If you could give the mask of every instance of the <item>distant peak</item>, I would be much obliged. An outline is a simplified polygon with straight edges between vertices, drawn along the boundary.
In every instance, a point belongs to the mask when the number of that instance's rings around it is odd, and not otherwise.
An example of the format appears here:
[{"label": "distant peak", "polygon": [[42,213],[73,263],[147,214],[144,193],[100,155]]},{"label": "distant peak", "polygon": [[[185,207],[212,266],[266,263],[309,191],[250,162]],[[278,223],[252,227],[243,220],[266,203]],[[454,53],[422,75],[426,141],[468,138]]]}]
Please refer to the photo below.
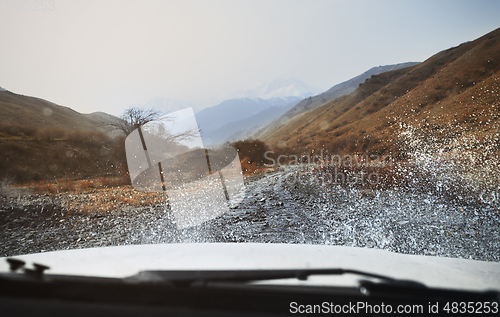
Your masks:
[{"label": "distant peak", "polygon": [[318,93],[318,89],[314,88],[295,78],[290,77],[285,79],[282,78],[278,78],[272,81],[268,81],[251,86],[250,88],[238,91],[230,95],[229,98],[233,99],[244,98],[260,98],[265,99],[289,97],[293,96],[305,98]]}]

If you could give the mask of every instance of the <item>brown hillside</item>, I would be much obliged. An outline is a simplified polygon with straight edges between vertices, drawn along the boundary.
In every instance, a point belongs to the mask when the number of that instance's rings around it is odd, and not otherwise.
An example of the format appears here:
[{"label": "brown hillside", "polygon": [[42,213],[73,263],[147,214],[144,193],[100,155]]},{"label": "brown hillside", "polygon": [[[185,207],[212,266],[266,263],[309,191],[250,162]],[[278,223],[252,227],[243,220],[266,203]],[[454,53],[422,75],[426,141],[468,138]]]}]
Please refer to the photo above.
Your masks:
[{"label": "brown hillside", "polygon": [[64,179],[70,180],[101,177],[117,177],[126,176],[125,153],[123,146],[123,138],[113,139],[103,134],[93,132],[75,131],[56,129],[37,129],[32,127],[4,124],[0,124],[0,182],[23,183],[33,181]]},{"label": "brown hillside", "polygon": [[258,131],[254,135],[255,137],[265,139],[266,137],[274,132],[275,128],[287,123],[291,119],[295,117],[299,118],[305,113],[310,111],[320,106],[337,98],[351,93],[362,83],[371,76],[403,68],[405,68],[419,64],[416,62],[407,62],[398,64],[374,67],[363,73],[339,84],[335,85],[326,91],[318,95],[307,98],[301,101],[276,120],[270,125]]},{"label": "brown hillside", "polygon": [[108,132],[109,128],[105,126],[104,122],[118,120],[115,117],[101,113],[86,114],[82,114],[67,107],[60,106],[48,101],[38,98],[20,95],[7,91],[0,91],[0,124],[9,124],[27,126],[32,126],[40,129],[51,128],[77,131],[78,130],[89,131]]},{"label": "brown hillside", "polygon": [[[302,153],[324,150],[330,153],[349,153],[388,154],[404,157],[408,151],[427,149],[435,151],[439,148],[447,150],[459,146],[476,147],[480,144],[489,144],[488,149],[497,152],[499,147],[498,140],[500,107],[499,103],[500,57],[500,28],[478,39],[438,53],[422,63],[414,66],[373,76],[352,93],[329,102],[299,117],[294,118],[267,137],[265,141],[272,146],[278,146],[289,152]],[[415,132],[422,136],[416,144]],[[413,133],[409,142],[409,133]]]},{"label": "brown hillside", "polygon": [[[20,95],[7,91],[0,91],[0,181],[19,183],[45,180],[94,178],[98,176],[107,177],[119,177],[125,174],[123,139],[113,140],[111,137],[116,135],[106,123],[120,119],[104,113],[81,114],[67,107],[60,106],[42,99]],[[107,132],[106,135],[99,132]]]}]

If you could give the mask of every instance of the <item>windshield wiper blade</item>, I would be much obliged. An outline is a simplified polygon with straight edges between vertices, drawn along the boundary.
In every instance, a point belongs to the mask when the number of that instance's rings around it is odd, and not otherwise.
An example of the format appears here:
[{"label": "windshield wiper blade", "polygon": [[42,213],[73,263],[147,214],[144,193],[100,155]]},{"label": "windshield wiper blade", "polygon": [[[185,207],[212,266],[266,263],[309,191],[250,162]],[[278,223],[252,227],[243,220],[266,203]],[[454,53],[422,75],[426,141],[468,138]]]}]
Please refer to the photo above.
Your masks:
[{"label": "windshield wiper blade", "polygon": [[126,279],[129,281],[146,282],[161,282],[171,284],[175,286],[181,286],[202,285],[211,282],[237,282],[241,283],[283,279],[290,279],[307,280],[308,276],[319,275],[337,275],[352,274],[366,277],[379,279],[388,284],[421,288],[426,288],[424,284],[414,281],[397,279],[382,275],[357,270],[337,268],[328,268],[324,269],[308,269],[280,270],[212,270],[189,270],[143,271]]}]

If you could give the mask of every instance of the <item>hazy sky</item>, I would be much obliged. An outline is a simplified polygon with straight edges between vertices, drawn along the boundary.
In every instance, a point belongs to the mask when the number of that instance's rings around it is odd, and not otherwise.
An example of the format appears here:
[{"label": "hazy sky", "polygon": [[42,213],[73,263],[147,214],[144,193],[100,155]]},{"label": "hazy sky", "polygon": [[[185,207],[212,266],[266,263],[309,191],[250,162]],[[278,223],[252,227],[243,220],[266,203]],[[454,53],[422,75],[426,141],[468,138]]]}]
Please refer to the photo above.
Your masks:
[{"label": "hazy sky", "polygon": [[314,1],[209,1],[124,1],[79,1],[43,0],[45,7],[40,6],[41,1],[0,0],[0,86],[17,93],[40,97],[85,113],[100,111],[117,114],[132,104],[143,103],[157,95],[211,106],[236,90],[244,89],[256,83],[292,76],[312,86],[325,90],[338,83],[351,78],[375,66],[411,61],[422,61],[441,50],[472,40],[500,27],[500,1],[415,1]]}]

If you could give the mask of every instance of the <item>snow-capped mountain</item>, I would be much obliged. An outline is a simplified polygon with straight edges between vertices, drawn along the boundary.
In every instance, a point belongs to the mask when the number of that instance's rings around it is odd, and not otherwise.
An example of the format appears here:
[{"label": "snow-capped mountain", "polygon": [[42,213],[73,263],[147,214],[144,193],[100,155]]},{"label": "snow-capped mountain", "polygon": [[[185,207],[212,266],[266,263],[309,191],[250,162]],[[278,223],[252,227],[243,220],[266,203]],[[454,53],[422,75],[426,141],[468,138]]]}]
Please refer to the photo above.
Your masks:
[{"label": "snow-capped mountain", "polygon": [[205,144],[220,144],[239,131],[241,136],[249,134],[247,130],[251,127],[259,126],[266,123],[271,120],[276,116],[288,110],[301,100],[317,93],[318,90],[294,78],[287,79],[277,79],[273,81],[257,84],[247,89],[238,91],[228,96],[226,100],[214,106],[199,111],[196,115],[197,122],[202,131],[202,137]]},{"label": "snow-capped mountain", "polygon": [[227,99],[250,98],[258,98],[265,99],[287,97],[294,96],[304,98],[317,94],[319,90],[308,85],[294,78],[290,78],[286,79],[277,79],[273,81],[257,84],[247,89],[238,91],[230,95]]},{"label": "snow-capped mountain", "polygon": [[1,87],[0,86],[0,91],[6,91],[6,89],[5,89]]}]

